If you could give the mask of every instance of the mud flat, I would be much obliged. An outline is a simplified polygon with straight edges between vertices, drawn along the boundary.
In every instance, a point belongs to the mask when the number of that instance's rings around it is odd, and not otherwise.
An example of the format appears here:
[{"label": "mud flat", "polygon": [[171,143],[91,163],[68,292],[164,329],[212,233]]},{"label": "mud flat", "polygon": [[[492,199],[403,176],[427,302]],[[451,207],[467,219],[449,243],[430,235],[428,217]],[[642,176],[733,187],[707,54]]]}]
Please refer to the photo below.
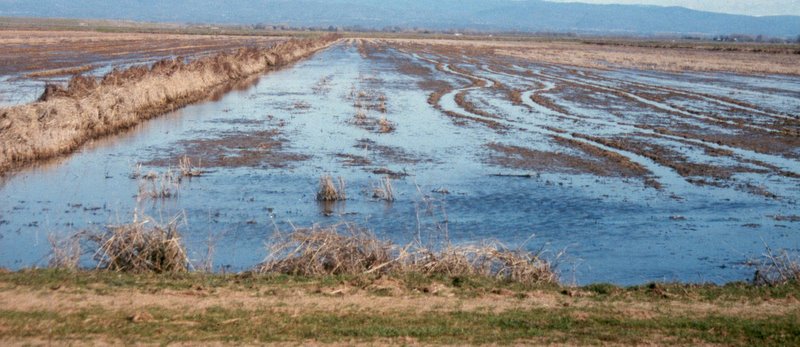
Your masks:
[{"label": "mud flat", "polygon": [[[70,155],[35,163],[6,176],[0,190],[0,247],[0,265],[14,270],[43,264],[50,250],[46,237],[130,222],[133,211],[157,217],[186,216],[184,239],[191,261],[199,260],[213,244],[215,271],[249,270],[265,259],[264,241],[277,229],[351,222],[370,228],[381,237],[401,245],[427,235],[465,246],[494,238],[513,248],[544,249],[567,283],[611,282],[622,286],[663,281],[728,283],[753,278],[746,261],[762,254],[765,245],[795,250],[799,242],[797,213],[799,161],[797,127],[800,110],[800,81],[795,74],[761,74],[736,72],[736,65],[713,71],[668,72],[663,69],[607,64],[596,66],[505,54],[499,50],[527,49],[518,42],[488,43],[344,39],[289,67],[255,78],[237,89],[132,126],[119,134],[88,142]],[[347,200],[320,204],[315,200],[321,175],[345,181]],[[75,88],[51,90],[54,99],[43,102],[74,104],[69,95],[82,95],[81,80],[76,79]],[[386,189],[387,176],[394,192],[391,202],[375,192]],[[173,71],[169,62],[155,68]],[[60,113],[45,119],[60,121]]]}]

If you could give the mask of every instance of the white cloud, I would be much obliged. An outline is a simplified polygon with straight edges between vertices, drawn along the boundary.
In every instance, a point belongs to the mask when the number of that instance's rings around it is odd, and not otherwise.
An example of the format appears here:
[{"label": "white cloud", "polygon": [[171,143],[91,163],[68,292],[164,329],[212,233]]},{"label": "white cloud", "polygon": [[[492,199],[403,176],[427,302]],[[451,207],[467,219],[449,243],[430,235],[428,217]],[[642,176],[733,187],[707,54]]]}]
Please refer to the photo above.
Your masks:
[{"label": "white cloud", "polygon": [[716,12],[757,16],[778,15],[793,15],[800,16],[800,0],[691,0],[546,0],[556,2],[576,2],[606,4],[636,4],[666,6],[679,6],[697,10]]}]

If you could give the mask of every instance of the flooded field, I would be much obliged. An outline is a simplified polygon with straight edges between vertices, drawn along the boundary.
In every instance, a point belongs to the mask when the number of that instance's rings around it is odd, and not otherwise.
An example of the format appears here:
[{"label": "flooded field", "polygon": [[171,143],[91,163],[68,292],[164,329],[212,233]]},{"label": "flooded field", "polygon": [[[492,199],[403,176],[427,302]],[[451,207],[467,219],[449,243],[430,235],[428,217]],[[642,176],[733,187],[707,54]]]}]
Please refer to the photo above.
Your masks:
[{"label": "flooded field", "polygon": [[0,46],[4,47],[0,55],[0,107],[23,104],[34,101],[41,95],[46,83],[66,83],[72,75],[78,73],[88,76],[101,77],[113,68],[124,68],[136,65],[150,64],[161,59],[180,57],[191,59],[223,51],[231,51],[244,47],[268,47],[284,39],[277,37],[264,37],[193,35],[83,32],[65,31],[54,32],[46,31],[0,30]]},{"label": "flooded field", "polygon": [[[191,259],[199,265],[212,253],[215,269],[235,271],[253,267],[266,257],[265,243],[275,229],[353,222],[371,229],[380,236],[400,243],[446,239],[458,244],[497,240],[509,246],[538,250],[559,265],[563,282],[635,284],[650,281],[724,282],[750,279],[753,271],[744,262],[761,254],[766,246],[800,250],[800,77],[785,75],[747,75],[707,72],[682,73],[572,66],[538,62],[480,47],[352,40],[342,42],[284,70],[273,72],[216,100],[190,106],[144,123],[122,134],[92,142],[73,155],[10,173],[0,185],[0,267],[17,268],[46,265],[50,244],[47,237],[131,222],[135,213],[166,221],[179,214],[186,217],[181,229]],[[320,175],[343,179],[348,200],[332,203],[316,202]]]}]

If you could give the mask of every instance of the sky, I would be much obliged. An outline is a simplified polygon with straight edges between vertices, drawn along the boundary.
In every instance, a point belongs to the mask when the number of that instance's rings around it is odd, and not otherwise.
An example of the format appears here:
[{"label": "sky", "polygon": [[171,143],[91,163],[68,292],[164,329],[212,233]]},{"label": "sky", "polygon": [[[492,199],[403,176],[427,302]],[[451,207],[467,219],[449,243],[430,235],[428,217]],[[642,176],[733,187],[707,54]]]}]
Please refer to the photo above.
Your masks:
[{"label": "sky", "polygon": [[739,14],[755,16],[778,15],[791,15],[800,16],[800,0],[547,0],[555,2],[575,2],[605,4],[637,4],[667,6],[679,6],[697,10],[735,14]]}]

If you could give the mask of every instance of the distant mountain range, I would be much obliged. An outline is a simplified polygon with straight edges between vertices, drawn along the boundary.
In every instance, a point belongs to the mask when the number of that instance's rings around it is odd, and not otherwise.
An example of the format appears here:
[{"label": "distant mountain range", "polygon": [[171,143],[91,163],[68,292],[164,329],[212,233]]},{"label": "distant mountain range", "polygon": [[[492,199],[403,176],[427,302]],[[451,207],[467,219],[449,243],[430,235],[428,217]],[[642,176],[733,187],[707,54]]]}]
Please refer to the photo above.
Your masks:
[{"label": "distant mountain range", "polygon": [[800,16],[779,16],[757,17],[696,11],[678,7],[664,7],[633,5],[601,5],[577,3],[559,3],[536,0],[230,0],[223,1],[202,0],[0,0],[0,16],[82,18],[192,23],[245,24],[283,24],[291,26],[358,26],[371,29],[389,27],[495,31],[568,32],[611,34],[744,34],[780,37],[795,37],[800,34]]}]

